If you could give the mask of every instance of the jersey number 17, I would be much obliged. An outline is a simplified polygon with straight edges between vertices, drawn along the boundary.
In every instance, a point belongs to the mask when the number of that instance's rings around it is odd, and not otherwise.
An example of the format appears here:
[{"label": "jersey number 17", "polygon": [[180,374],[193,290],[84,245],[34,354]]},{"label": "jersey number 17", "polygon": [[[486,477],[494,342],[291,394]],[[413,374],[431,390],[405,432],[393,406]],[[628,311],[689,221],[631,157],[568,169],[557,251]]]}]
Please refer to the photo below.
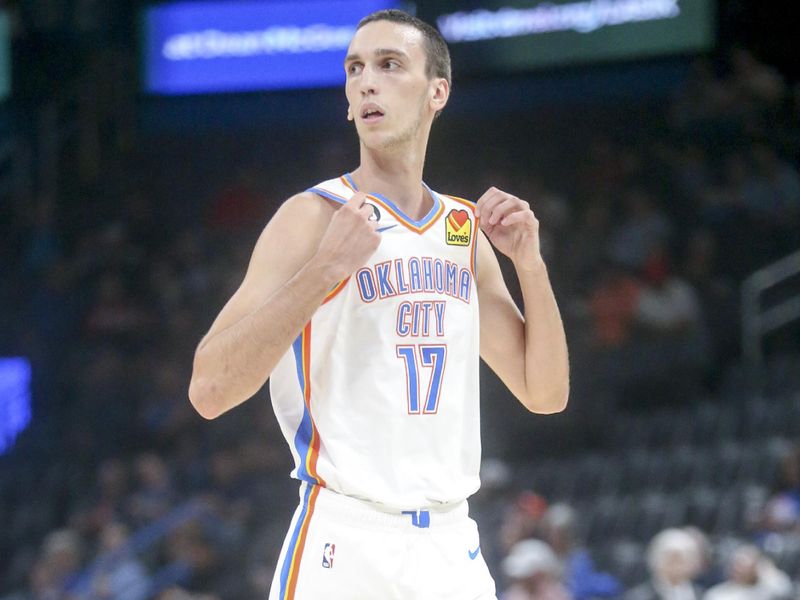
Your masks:
[{"label": "jersey number 17", "polygon": [[[446,345],[397,345],[397,357],[404,361],[407,381],[408,409],[409,414],[437,414],[447,351]],[[428,380],[427,391],[424,406],[420,407],[420,366],[430,370],[430,376]]]}]

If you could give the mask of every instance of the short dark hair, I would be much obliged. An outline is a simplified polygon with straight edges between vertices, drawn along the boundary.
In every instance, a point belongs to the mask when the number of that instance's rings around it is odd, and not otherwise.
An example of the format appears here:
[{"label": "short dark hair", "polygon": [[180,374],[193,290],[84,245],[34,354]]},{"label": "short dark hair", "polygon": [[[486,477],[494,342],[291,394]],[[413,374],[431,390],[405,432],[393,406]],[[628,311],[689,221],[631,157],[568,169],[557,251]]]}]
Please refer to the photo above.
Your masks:
[{"label": "short dark hair", "polygon": [[358,24],[356,29],[358,30],[370,23],[378,21],[387,21],[411,26],[421,32],[425,39],[426,63],[426,73],[429,78],[444,78],[451,86],[451,61],[448,47],[442,35],[431,25],[412,15],[398,9],[386,9],[371,13],[362,19]]}]

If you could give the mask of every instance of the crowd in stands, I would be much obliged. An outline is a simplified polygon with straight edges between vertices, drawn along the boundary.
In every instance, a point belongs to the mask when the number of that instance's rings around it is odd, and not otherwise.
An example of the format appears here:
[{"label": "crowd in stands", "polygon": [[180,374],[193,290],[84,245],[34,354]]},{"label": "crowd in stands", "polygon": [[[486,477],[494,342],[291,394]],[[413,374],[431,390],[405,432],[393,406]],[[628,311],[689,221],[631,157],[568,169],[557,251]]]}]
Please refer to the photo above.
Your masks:
[{"label": "crowd in stands", "polygon": [[[797,451],[787,453],[781,479],[751,518],[731,531],[702,531],[689,522],[663,530],[651,539],[632,576],[599,564],[582,536],[581,513],[564,498],[515,479],[516,465],[536,465],[540,451],[553,455],[596,451],[616,413],[692,402],[702,394],[723,399],[728,391],[721,375],[738,357],[738,282],[752,270],[797,248],[800,228],[800,95],[774,70],[740,48],[722,66],[700,58],[673,99],[627,137],[587,132],[575,143],[584,149],[552,174],[530,172],[525,163],[475,171],[446,189],[467,197],[488,180],[530,200],[542,224],[543,247],[567,325],[574,372],[572,405],[554,430],[571,441],[559,445],[510,406],[498,417],[483,411],[489,438],[483,489],[474,497],[473,512],[482,530],[482,548],[504,600],[588,600],[592,598],[695,600],[783,600],[795,597],[800,567],[785,573],[771,556],[770,536],[800,534],[800,469]],[[64,231],[71,208],[53,197],[18,203],[12,268],[20,284],[12,301],[21,312],[16,334],[39,374],[34,391],[41,421],[0,464],[0,599],[5,600],[145,600],[233,600],[266,597],[288,521],[297,499],[287,452],[265,392],[212,423],[199,419],[186,399],[194,346],[240,281],[256,235],[276,206],[265,180],[247,172],[218,194],[203,222],[173,234],[157,219],[159,198],[144,189],[131,189],[90,228]],[[273,164],[271,173],[282,173],[283,164]]]}]

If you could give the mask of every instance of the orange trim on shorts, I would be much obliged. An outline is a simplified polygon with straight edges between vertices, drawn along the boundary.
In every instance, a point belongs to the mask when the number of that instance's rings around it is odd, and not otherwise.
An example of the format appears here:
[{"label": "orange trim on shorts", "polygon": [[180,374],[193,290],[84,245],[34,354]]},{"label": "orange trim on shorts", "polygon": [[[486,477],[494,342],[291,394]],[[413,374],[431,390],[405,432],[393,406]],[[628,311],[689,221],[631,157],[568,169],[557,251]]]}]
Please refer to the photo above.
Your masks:
[{"label": "orange trim on shorts", "polygon": [[319,493],[319,486],[312,486],[310,493],[308,507],[292,557],[289,573],[288,582],[285,595],[283,600],[294,600],[297,586],[299,572],[302,560],[304,548],[310,523],[314,510],[316,500]]}]

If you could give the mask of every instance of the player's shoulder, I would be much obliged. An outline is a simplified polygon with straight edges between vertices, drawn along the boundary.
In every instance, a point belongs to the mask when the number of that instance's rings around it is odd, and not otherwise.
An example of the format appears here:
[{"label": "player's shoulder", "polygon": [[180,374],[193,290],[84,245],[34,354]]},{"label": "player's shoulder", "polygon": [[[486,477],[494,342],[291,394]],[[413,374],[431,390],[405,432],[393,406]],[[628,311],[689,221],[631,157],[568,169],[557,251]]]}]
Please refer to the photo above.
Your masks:
[{"label": "player's shoulder", "polygon": [[474,215],[476,204],[474,201],[450,194],[439,193],[440,198],[443,198],[447,202],[465,207],[471,211]]},{"label": "player's shoulder", "polygon": [[290,220],[299,224],[311,225],[317,221],[327,222],[338,208],[339,204],[331,201],[309,190],[306,190],[295,194],[284,200],[276,214],[276,218],[282,221]]},{"label": "player's shoulder", "polygon": [[346,176],[341,176],[320,182],[309,188],[288,198],[284,203],[284,210],[315,215],[325,215],[330,216],[339,206],[346,203],[355,191],[353,185],[347,181]]},{"label": "player's shoulder", "polygon": [[473,222],[472,227],[475,228],[477,221],[477,217],[475,213],[476,207],[475,202],[469,200],[465,198],[451,194],[436,192],[443,204],[448,218],[451,214],[462,215],[457,218],[465,219],[469,214],[469,219]]},{"label": "player's shoulder", "polygon": [[335,204],[309,190],[296,193],[285,200],[280,207],[283,211],[301,212],[305,214],[313,214],[331,212],[335,210],[336,206]]}]

